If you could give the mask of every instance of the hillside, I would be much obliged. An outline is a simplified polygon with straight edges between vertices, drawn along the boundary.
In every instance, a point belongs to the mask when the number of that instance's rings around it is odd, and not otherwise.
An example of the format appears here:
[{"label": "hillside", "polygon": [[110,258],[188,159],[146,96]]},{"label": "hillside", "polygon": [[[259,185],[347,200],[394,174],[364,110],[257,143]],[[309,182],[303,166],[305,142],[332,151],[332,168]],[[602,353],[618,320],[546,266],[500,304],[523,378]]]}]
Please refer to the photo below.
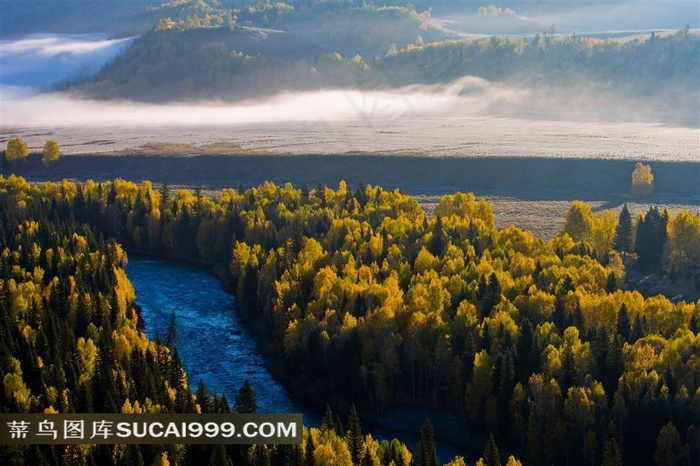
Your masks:
[{"label": "hillside", "polygon": [[[672,34],[639,36],[631,40],[608,40],[579,36],[561,36],[549,33],[539,34],[530,39],[522,37],[495,37],[475,39],[425,41],[421,34],[403,33],[403,43],[345,37],[347,30],[332,28],[326,34],[321,27],[313,35],[307,27],[304,32],[259,29],[243,26],[232,31],[229,27],[155,30],[139,39],[121,56],[101,71],[93,80],[77,87],[78,91],[94,98],[126,98],[147,101],[214,99],[234,100],[291,91],[337,88],[379,89],[419,84],[448,83],[467,75],[537,90],[579,90],[593,96],[607,93],[642,99],[662,107],[696,101],[700,84],[700,35],[693,31],[682,30]],[[420,24],[415,22],[415,32],[420,32]],[[382,53],[379,44],[389,44]],[[475,92],[467,87],[459,93]]]}]

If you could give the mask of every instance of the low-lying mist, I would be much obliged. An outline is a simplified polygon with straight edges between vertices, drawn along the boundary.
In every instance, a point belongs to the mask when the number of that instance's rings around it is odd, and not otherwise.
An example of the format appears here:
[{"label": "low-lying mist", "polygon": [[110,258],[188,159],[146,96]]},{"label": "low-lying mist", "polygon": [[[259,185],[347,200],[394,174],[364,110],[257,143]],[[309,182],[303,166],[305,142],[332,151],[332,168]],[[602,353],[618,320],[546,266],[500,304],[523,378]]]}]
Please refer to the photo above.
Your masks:
[{"label": "low-lying mist", "polygon": [[386,119],[428,117],[463,117],[484,115],[496,107],[521,105],[529,99],[529,91],[494,84],[477,77],[466,77],[452,83],[441,85],[415,85],[386,91],[346,90],[323,90],[311,92],[286,92],[273,96],[254,100],[230,103],[212,101],[162,104],[140,103],[123,100],[100,101],[83,99],[67,93],[32,93],[23,88],[3,86],[2,90],[2,127],[102,126],[227,125],[262,122],[319,120]]},{"label": "low-lying mist", "polygon": [[170,126],[223,126],[255,123],[297,121],[326,121],[353,120],[374,121],[431,118],[463,118],[495,115],[516,118],[620,122],[638,121],[697,127],[697,113],[692,106],[685,110],[661,110],[649,104],[578,89],[570,92],[526,88],[493,83],[477,77],[464,77],[447,84],[414,85],[388,90],[333,89],[308,92],[284,92],[273,96],[234,103],[211,101],[159,104],[134,102],[125,100],[89,100],[67,93],[39,93],[23,88],[4,85],[0,88],[2,111],[1,125],[4,132],[17,128],[86,127],[130,126],[141,127]]}]

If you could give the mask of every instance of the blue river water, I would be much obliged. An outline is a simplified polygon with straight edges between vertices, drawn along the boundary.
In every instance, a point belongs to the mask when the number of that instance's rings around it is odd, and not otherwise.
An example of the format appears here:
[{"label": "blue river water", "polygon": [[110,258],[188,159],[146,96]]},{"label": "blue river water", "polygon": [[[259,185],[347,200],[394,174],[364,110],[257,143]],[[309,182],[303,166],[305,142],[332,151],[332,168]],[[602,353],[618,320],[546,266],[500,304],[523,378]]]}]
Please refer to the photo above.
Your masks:
[{"label": "blue river water", "polygon": [[203,270],[169,262],[131,256],[126,270],[137,294],[136,303],[141,306],[146,335],[153,341],[158,333],[164,340],[171,320],[171,313],[175,311],[177,335],[176,345],[191,386],[195,391],[200,380],[204,381],[208,391],[226,395],[232,407],[237,393],[247,378],[256,392],[259,412],[302,412],[301,408],[290,397],[282,386],[274,381],[268,371],[252,337],[243,324],[237,318],[234,308],[234,297],[223,290],[218,280]]},{"label": "blue river water", "polygon": [[[136,291],[136,303],[141,306],[141,314],[145,324],[145,333],[152,341],[158,333],[163,340],[167,333],[173,310],[176,315],[176,345],[192,389],[196,390],[200,380],[204,381],[209,392],[225,395],[233,408],[236,394],[247,378],[257,394],[258,411],[274,413],[303,413],[305,426],[319,426],[321,422],[320,414],[303,407],[288,394],[285,388],[275,381],[268,370],[252,336],[236,313],[233,296],[223,290],[218,280],[205,270],[178,263],[130,255],[126,272]],[[373,436],[379,440],[397,438],[415,451],[422,417],[418,416],[417,425],[398,430],[375,427],[370,429]],[[445,463],[458,454],[464,454],[458,447],[437,441],[439,459]]]}]

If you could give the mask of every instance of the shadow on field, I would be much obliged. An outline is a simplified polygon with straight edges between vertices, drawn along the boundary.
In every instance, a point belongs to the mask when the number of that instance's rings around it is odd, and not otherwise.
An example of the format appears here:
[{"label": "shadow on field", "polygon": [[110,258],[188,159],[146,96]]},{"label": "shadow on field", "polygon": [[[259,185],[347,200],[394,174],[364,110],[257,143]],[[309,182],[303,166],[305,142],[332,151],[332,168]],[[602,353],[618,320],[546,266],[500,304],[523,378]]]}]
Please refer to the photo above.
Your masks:
[{"label": "shadow on field", "polygon": [[[468,158],[360,155],[295,155],[273,156],[265,155],[131,156],[75,155],[65,156],[52,168],[43,168],[39,155],[31,155],[25,163],[15,168],[4,167],[3,176],[13,173],[34,181],[70,179],[81,181],[92,179],[97,181],[120,178],[136,181],[145,180],[214,189],[243,186],[248,187],[271,181],[279,184],[289,182],[298,187],[304,184],[313,187],[319,184],[336,186],[340,180],[346,180],[351,187],[360,181],[390,189],[399,188],[408,194],[437,195],[458,191],[471,192],[486,196],[508,196],[526,200],[606,200],[605,208],[613,208],[630,199],[631,176],[635,161],[534,158]],[[700,163],[680,162],[650,162],[655,179],[655,193],[646,201],[657,202],[674,200],[693,205],[700,204]]]}]

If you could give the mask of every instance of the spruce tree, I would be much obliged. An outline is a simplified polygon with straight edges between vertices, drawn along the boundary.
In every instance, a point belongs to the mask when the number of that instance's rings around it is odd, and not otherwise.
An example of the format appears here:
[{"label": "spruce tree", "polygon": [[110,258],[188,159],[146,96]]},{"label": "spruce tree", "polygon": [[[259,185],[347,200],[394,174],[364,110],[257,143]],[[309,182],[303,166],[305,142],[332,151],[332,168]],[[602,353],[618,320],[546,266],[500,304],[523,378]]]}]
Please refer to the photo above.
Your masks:
[{"label": "spruce tree", "polygon": [[176,345],[177,341],[177,332],[176,313],[174,309],[171,314],[169,325],[166,333],[165,340],[164,344],[170,348]]},{"label": "spruce tree", "polygon": [[618,289],[618,285],[616,276],[614,272],[610,272],[608,276],[607,282],[605,288],[606,292],[609,293],[613,293]]},{"label": "spruce tree", "polygon": [[323,431],[331,430],[336,432],[336,425],[333,413],[328,403],[326,408],[322,422],[321,429]]},{"label": "spruce tree", "polygon": [[625,303],[623,303],[620,308],[618,313],[617,326],[617,334],[621,336],[625,342],[629,341],[631,329],[631,323],[629,314]]},{"label": "spruce tree", "polygon": [[485,447],[483,454],[484,464],[486,466],[501,466],[499,453],[494,436],[491,433]]},{"label": "spruce tree", "polygon": [[351,455],[352,461],[354,465],[359,465],[362,459],[364,450],[364,438],[362,434],[361,423],[354,404],[352,404],[350,409],[348,421],[347,444]]},{"label": "spruce tree", "polygon": [[421,435],[418,447],[418,462],[419,466],[438,466],[439,464],[436,449],[433,426],[428,418],[426,418],[420,432]]},{"label": "spruce tree", "polygon": [[655,207],[651,207],[647,213],[643,218],[640,217],[637,223],[637,231],[635,243],[635,251],[639,257],[637,263],[641,268],[651,268],[660,267],[663,250],[667,237],[668,211],[661,212]]},{"label": "spruce tree", "polygon": [[602,466],[622,466],[623,464],[622,459],[616,440],[612,437],[606,444],[603,456]]},{"label": "spruce tree", "polygon": [[258,408],[256,395],[247,378],[236,396],[236,412],[240,414],[256,413]]},{"label": "spruce tree", "polygon": [[627,253],[632,252],[633,230],[632,219],[627,204],[625,204],[619,215],[618,223],[615,234],[614,248],[618,251]]},{"label": "spruce tree", "polygon": [[315,466],[315,462],[314,455],[315,447],[312,436],[310,431],[308,431],[307,439],[304,452],[305,466]]}]

